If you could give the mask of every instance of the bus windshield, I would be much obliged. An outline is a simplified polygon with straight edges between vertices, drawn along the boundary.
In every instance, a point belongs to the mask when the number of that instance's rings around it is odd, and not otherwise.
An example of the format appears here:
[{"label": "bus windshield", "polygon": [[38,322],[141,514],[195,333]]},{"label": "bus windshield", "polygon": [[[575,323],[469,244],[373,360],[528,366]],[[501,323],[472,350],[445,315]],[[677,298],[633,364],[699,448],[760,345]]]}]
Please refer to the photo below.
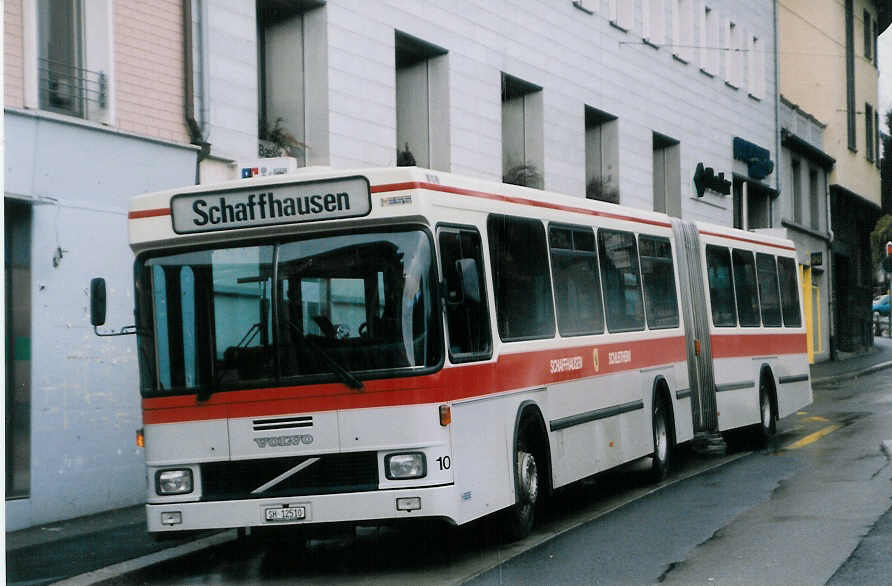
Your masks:
[{"label": "bus windshield", "polygon": [[360,378],[392,376],[407,369],[426,369],[440,364],[442,349],[436,310],[436,278],[430,235],[417,229],[346,234],[244,246],[187,251],[141,258],[137,265],[137,282],[142,388],[143,395],[197,392],[280,384],[340,381],[355,389],[361,388]]}]

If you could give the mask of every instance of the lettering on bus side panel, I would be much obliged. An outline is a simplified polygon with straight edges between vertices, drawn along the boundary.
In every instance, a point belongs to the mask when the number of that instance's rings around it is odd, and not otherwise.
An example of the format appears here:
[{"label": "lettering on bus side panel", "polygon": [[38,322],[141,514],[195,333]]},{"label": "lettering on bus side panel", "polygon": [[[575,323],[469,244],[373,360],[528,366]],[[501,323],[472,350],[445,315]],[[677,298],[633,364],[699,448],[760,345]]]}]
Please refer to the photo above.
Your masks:
[{"label": "lettering on bus side panel", "polygon": [[341,179],[306,183],[277,184],[192,195],[188,194],[176,194],[171,201],[171,210],[174,231],[179,234],[192,233],[251,227],[365,216],[371,211],[369,181],[363,177],[350,177]]}]

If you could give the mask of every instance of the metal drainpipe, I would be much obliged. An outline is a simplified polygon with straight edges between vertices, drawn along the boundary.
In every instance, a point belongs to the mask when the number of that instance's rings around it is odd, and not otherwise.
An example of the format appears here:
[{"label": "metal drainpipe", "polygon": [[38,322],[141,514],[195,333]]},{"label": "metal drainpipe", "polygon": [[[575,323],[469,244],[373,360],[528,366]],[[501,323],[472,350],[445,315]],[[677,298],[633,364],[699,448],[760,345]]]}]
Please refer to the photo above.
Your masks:
[{"label": "metal drainpipe", "polygon": [[779,66],[778,62],[779,56],[779,48],[778,43],[779,39],[778,28],[778,0],[774,0],[773,5],[774,18],[773,23],[774,49],[774,70],[775,92],[774,106],[775,126],[775,154],[776,158],[775,173],[775,179],[777,196],[771,200],[771,219],[772,225],[774,220],[774,200],[781,198],[781,190],[780,177],[781,171],[780,167],[781,143],[779,123],[780,113],[780,101]]},{"label": "metal drainpipe", "polygon": [[182,7],[183,12],[184,56],[184,86],[185,118],[190,137],[191,144],[198,145],[200,148],[196,162],[195,179],[195,185],[200,184],[200,166],[202,161],[209,156],[210,144],[204,140],[200,126],[195,119],[194,102],[194,90],[193,79],[194,75],[193,58],[192,13],[192,0],[183,0]]}]

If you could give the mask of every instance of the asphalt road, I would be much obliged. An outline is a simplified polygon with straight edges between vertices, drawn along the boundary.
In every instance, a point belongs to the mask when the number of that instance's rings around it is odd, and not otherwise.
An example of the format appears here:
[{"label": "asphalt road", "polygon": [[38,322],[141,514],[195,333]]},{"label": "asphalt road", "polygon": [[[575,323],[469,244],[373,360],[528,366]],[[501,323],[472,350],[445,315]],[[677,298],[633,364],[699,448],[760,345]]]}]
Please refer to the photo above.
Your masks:
[{"label": "asphalt road", "polygon": [[892,466],[879,444],[892,438],[892,371],[886,371],[816,391],[814,405],[780,423],[778,437],[766,448],[754,450],[744,442],[734,443],[725,458],[703,457],[682,450],[677,472],[658,488],[648,484],[640,466],[630,466],[559,492],[532,536],[516,544],[502,544],[496,522],[486,521],[451,530],[435,525],[358,529],[354,532],[311,540],[306,547],[282,534],[234,542],[105,582],[109,584],[363,583],[514,584],[798,584],[883,584],[892,582]]}]

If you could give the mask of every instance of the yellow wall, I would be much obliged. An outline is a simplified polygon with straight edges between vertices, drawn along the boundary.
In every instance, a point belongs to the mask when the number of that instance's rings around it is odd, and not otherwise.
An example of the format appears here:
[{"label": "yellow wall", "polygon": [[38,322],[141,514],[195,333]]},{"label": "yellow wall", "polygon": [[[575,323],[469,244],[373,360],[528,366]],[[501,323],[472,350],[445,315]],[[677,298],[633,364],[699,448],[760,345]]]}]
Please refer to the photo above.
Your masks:
[{"label": "yellow wall", "polygon": [[[877,90],[878,70],[864,57],[864,29],[863,14],[866,8],[874,20],[877,11],[873,0],[854,0],[854,34],[853,41],[855,60],[856,152],[848,150],[846,111],[845,0],[778,0],[780,93],[827,125],[824,135],[824,150],[837,161],[831,174],[830,183],[838,184],[878,205],[881,203],[880,174],[875,164],[866,160],[865,102],[876,109],[878,104]],[[879,113],[881,128],[884,121],[884,113]]]}]

